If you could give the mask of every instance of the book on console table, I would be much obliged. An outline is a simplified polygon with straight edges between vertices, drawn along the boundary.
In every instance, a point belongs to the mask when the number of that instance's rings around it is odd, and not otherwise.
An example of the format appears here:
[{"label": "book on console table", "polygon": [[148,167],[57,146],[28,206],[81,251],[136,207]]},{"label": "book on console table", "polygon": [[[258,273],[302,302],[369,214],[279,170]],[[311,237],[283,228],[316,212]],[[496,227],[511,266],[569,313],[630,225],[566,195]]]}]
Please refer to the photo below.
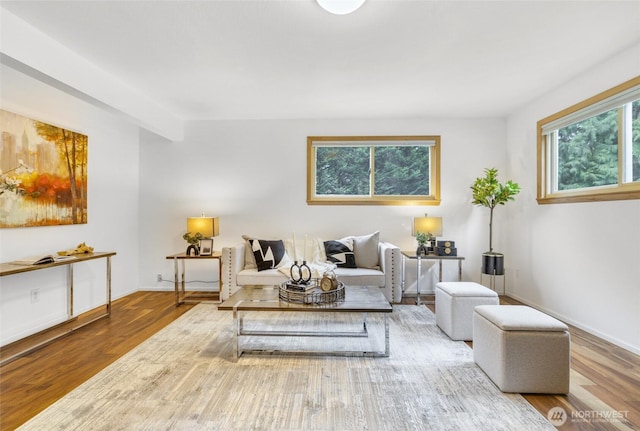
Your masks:
[{"label": "book on console table", "polygon": [[23,265],[39,265],[78,259],[74,256],[70,256],[48,255],[41,255],[22,259],[11,262],[12,264]]}]

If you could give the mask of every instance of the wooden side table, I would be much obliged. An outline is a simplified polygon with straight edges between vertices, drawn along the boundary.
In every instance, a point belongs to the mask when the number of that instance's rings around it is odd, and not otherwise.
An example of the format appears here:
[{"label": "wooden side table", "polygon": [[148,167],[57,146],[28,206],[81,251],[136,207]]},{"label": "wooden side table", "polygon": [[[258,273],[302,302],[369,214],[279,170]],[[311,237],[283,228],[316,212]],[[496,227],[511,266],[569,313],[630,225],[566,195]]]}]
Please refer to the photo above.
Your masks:
[{"label": "wooden side table", "polygon": [[[166,260],[174,260],[174,278],[175,300],[176,307],[184,303],[196,303],[205,300],[213,300],[220,302],[222,287],[221,251],[214,251],[211,255],[201,256],[190,256],[183,252],[166,256]],[[219,285],[219,292],[217,296],[213,293],[209,292],[187,292],[185,289],[185,260],[205,260],[208,259],[218,259]]]}]

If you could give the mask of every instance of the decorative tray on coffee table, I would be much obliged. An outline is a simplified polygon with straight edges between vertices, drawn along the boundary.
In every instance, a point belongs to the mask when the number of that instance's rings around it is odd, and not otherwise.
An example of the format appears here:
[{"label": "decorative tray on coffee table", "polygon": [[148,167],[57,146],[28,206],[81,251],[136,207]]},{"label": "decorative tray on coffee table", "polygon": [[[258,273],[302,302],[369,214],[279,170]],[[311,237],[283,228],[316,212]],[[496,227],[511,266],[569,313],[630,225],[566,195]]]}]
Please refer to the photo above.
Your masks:
[{"label": "decorative tray on coffee table", "polygon": [[344,300],[345,294],[344,284],[339,281],[336,289],[328,291],[324,291],[320,288],[318,279],[313,279],[306,285],[294,284],[290,281],[281,284],[279,290],[279,299],[287,302],[291,302],[308,304],[329,303]]}]

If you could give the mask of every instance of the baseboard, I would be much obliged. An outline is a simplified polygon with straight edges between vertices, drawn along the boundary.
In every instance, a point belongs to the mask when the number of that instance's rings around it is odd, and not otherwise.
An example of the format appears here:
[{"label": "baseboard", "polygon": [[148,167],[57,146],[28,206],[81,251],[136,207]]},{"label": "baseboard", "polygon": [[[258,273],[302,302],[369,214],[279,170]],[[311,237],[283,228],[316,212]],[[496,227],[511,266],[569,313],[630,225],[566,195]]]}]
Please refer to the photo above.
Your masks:
[{"label": "baseboard", "polygon": [[511,293],[507,292],[507,296],[508,296],[524,304],[539,310],[562,321],[563,322],[585,331],[593,335],[603,339],[635,354],[640,355],[640,348],[636,347],[614,337],[612,337],[589,326],[581,323],[561,314],[548,309]]},{"label": "baseboard", "polygon": [[[139,288],[139,291],[150,291],[175,292],[174,286],[172,285],[170,286],[144,286]],[[194,286],[192,287],[187,287],[186,290],[190,292],[215,292],[219,290],[217,286],[210,287],[204,286]]]}]

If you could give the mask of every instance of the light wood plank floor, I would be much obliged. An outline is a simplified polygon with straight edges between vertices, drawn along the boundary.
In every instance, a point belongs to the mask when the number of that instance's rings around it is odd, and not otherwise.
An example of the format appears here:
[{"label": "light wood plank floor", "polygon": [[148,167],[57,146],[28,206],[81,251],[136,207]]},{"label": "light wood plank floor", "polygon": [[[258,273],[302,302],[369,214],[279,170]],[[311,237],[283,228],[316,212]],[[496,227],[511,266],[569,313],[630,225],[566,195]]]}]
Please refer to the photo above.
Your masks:
[{"label": "light wood plank floor", "polygon": [[[138,292],[113,302],[112,318],[98,321],[21,358],[0,367],[0,430],[13,430],[116,360],[191,308],[188,304],[175,308],[173,292]],[[590,419],[579,422],[567,422],[560,430],[640,430],[640,357],[580,330],[572,327],[572,356],[571,393],[567,396],[541,395],[525,395],[526,399],[545,416],[551,407],[563,407],[570,415],[572,410],[583,416],[618,412],[626,418],[623,423]],[[11,356],[14,350],[22,348],[28,343],[38,343],[40,334],[1,349],[0,358]],[[502,303],[517,303],[509,298],[502,298]],[[70,329],[62,327],[54,330],[63,331]],[[403,302],[414,303],[410,297]],[[433,312],[435,306],[427,305]]]}]

